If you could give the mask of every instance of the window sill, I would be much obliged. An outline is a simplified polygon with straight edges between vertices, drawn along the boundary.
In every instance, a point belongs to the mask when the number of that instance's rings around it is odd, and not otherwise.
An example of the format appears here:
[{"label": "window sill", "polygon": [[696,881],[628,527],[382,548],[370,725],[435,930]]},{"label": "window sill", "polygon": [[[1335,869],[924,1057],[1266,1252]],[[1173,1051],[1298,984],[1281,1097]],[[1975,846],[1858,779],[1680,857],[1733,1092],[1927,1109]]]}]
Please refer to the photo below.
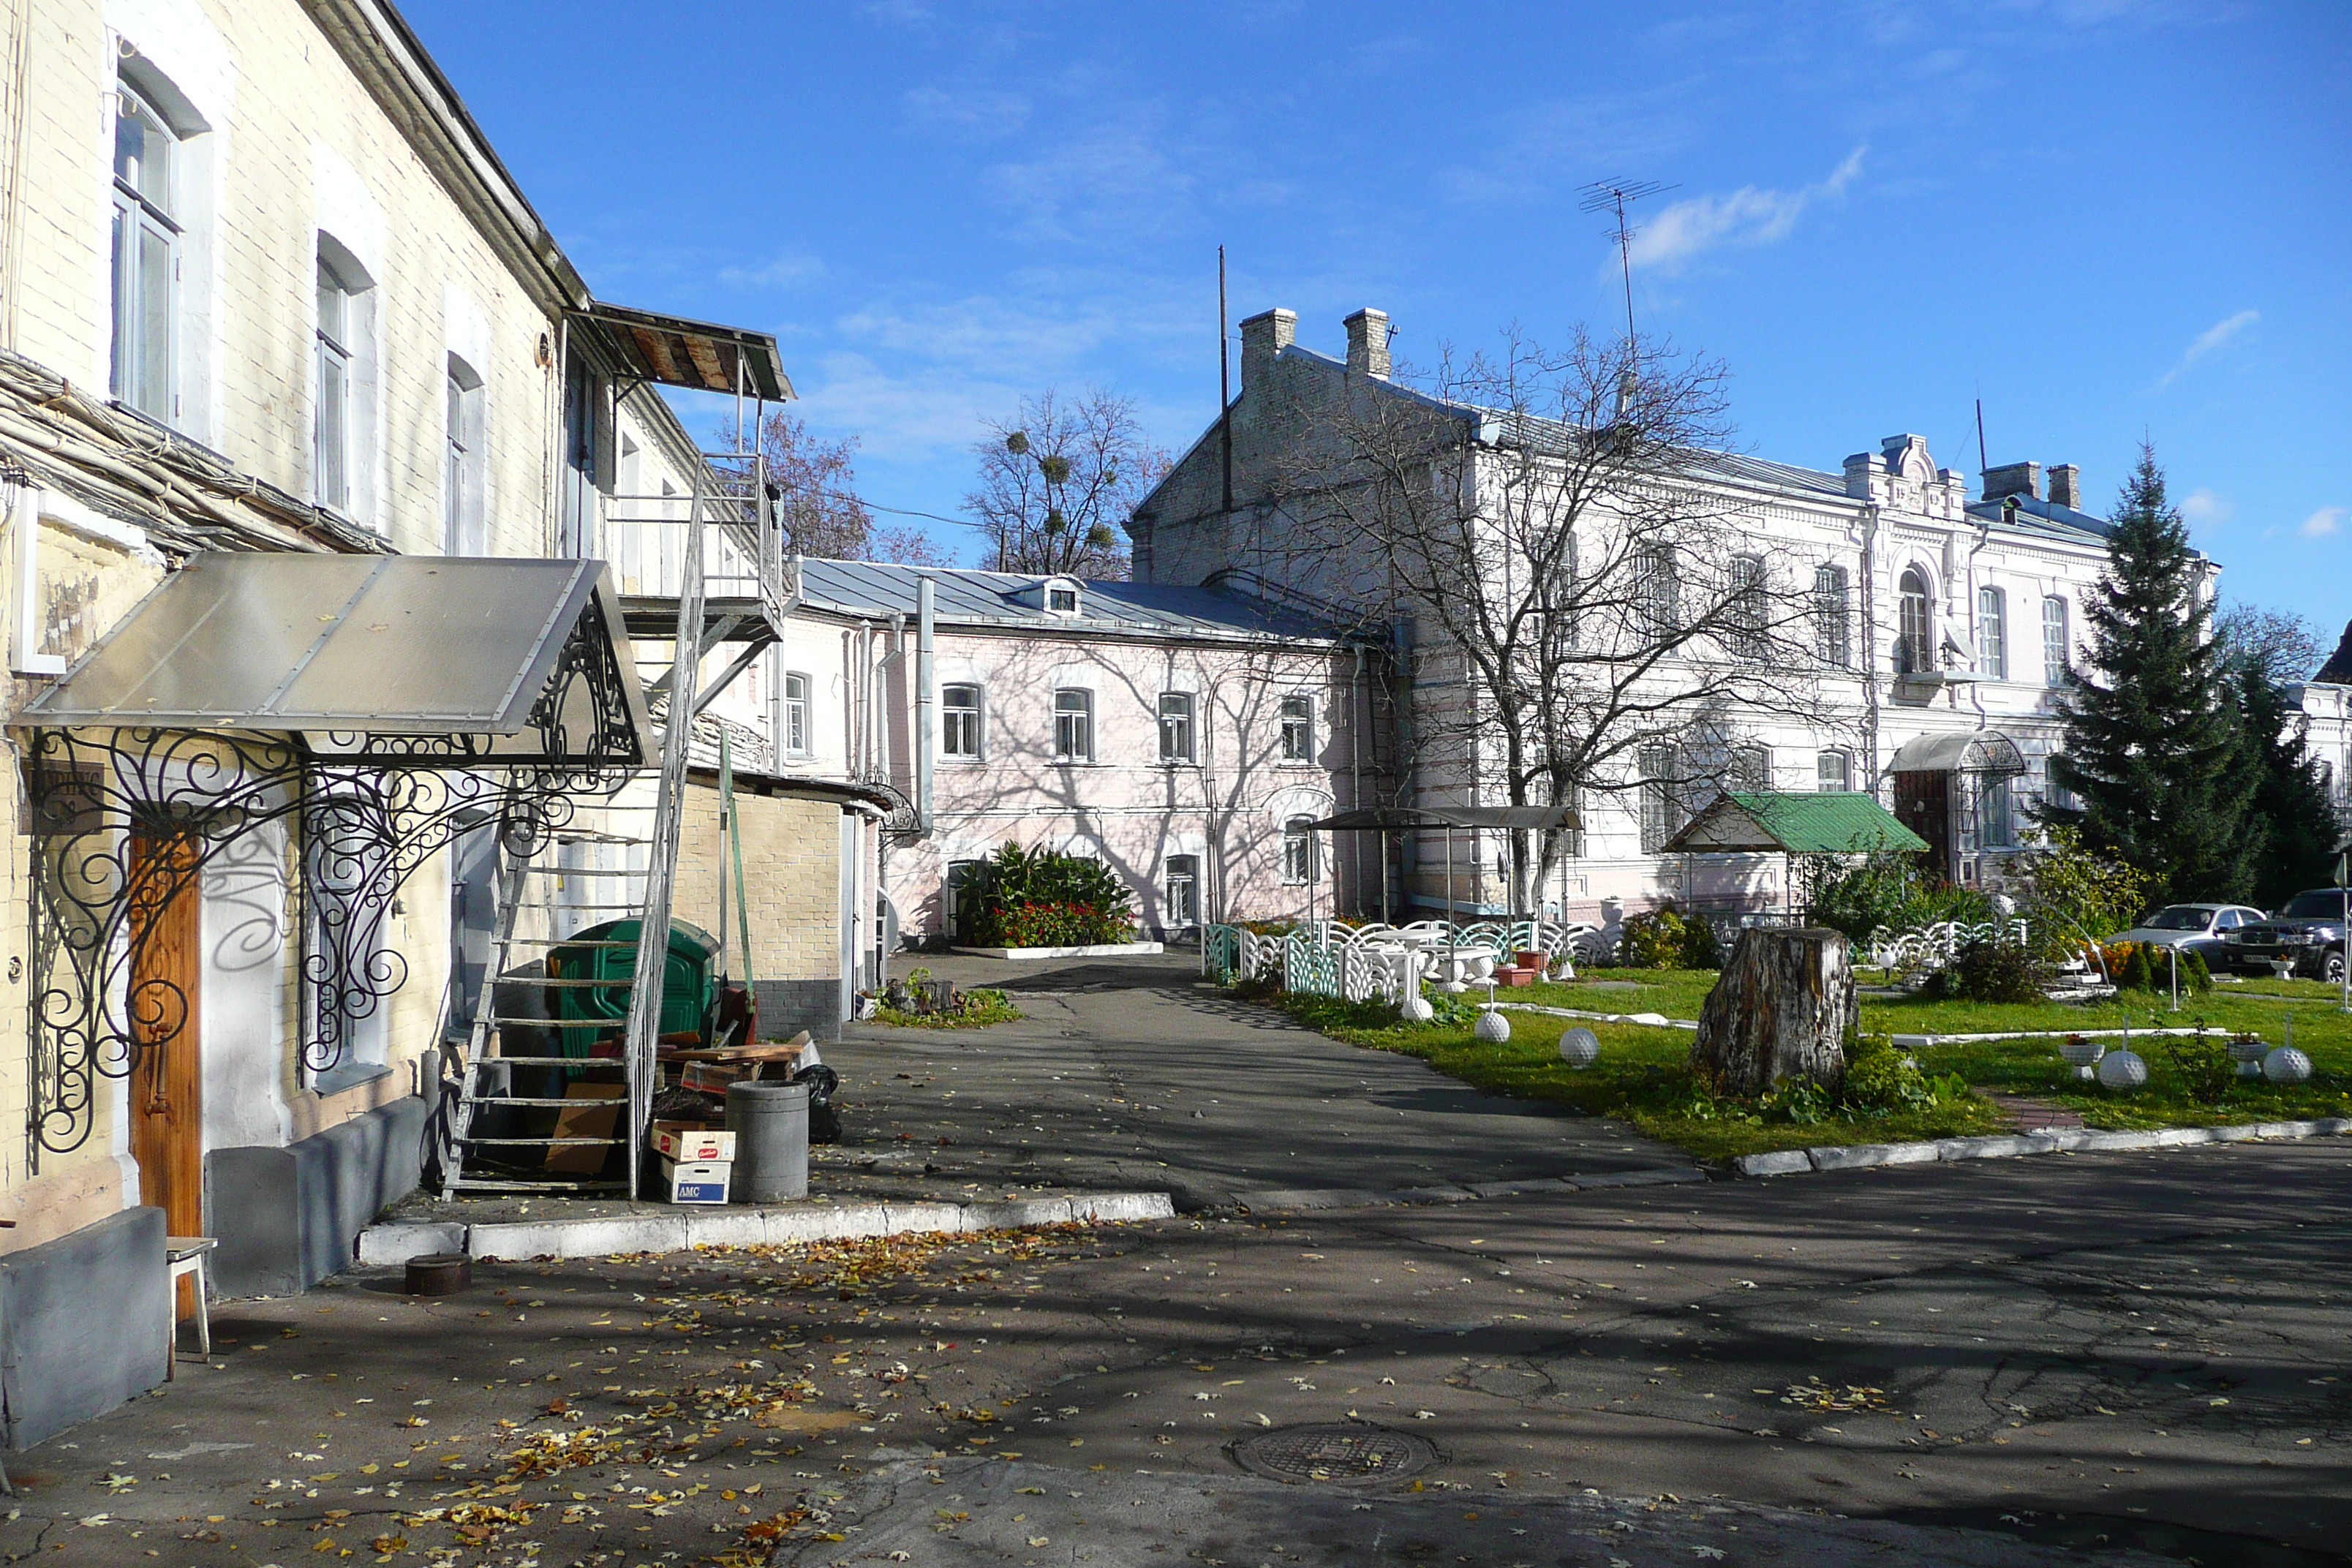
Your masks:
[{"label": "window sill", "polygon": [[312,1092],[323,1098],[345,1092],[391,1076],[394,1070],[391,1065],[383,1063],[341,1063],[312,1077],[310,1086]]}]

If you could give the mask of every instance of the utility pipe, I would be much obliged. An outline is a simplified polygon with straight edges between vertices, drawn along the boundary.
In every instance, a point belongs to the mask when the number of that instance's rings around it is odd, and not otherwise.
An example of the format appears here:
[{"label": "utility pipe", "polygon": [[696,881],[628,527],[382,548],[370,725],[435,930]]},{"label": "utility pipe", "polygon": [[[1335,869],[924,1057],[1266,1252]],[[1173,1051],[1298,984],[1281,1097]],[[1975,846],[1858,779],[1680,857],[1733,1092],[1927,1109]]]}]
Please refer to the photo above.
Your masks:
[{"label": "utility pipe", "polygon": [[934,731],[935,579],[925,574],[918,581],[918,645],[915,692],[917,836],[927,839],[933,831]]}]

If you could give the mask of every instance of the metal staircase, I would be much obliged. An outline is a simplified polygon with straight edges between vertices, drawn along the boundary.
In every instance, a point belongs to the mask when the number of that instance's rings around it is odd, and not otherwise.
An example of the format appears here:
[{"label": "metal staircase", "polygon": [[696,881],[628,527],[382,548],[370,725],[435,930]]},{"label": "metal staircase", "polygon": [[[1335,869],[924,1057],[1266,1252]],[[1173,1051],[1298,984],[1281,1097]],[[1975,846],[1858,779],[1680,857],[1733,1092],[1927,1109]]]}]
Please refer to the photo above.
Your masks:
[{"label": "metal staircase", "polygon": [[[622,581],[625,616],[633,640],[669,643],[673,655],[645,685],[661,732],[659,766],[641,772],[609,800],[580,803],[580,816],[599,826],[555,834],[525,857],[502,849],[488,960],[457,1073],[441,1170],[443,1196],[525,1191],[636,1193],[641,1148],[659,1081],[657,1053],[662,990],[695,719],[772,643],[798,597],[760,453],[705,453],[694,494],[612,496],[600,535]],[[568,1086],[584,1060],[555,1050],[563,991],[623,989],[614,980],[550,977],[549,959],[559,949],[633,950],[635,958],[621,1058],[625,1098],[608,1133],[560,1132],[564,1110],[594,1112],[598,1100],[515,1092],[513,1069],[527,1068]],[[605,1175],[610,1157],[569,1172],[545,1169],[559,1151],[620,1146],[624,1175]],[[577,931],[635,917],[641,940],[580,940]],[[697,687],[703,659],[722,644],[743,645],[709,685]],[[541,1012],[506,1011],[535,990],[548,1004]],[[665,531],[684,530],[674,574]]]}]

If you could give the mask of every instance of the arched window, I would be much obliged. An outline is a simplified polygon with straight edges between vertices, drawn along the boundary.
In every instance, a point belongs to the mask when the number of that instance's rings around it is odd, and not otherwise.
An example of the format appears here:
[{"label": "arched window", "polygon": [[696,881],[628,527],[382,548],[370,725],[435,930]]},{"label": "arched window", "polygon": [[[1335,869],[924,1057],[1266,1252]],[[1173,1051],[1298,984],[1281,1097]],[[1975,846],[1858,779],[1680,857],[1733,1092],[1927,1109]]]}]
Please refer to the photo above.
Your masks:
[{"label": "arched window", "polygon": [[1283,853],[1283,879],[1286,884],[1299,885],[1313,883],[1318,879],[1315,834],[1311,830],[1312,817],[1294,815],[1284,825]]},{"label": "arched window", "polygon": [[1933,671],[1930,605],[1927,584],[1924,574],[1916,567],[1905,570],[1898,582],[1898,622],[1895,668],[1898,673],[1920,673]]},{"label": "arched window", "polygon": [[1817,791],[1823,793],[1843,793],[1852,789],[1851,754],[1842,750],[1821,751],[1817,757]]}]

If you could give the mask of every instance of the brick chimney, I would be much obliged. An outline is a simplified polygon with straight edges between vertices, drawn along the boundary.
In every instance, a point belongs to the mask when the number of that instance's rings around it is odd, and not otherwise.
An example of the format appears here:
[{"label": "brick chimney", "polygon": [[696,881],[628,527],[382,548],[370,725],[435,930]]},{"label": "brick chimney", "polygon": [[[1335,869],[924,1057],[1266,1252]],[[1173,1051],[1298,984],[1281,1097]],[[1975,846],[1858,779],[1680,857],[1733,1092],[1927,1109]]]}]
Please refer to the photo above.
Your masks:
[{"label": "brick chimney", "polygon": [[1297,312],[1278,307],[1244,319],[1238,324],[1242,342],[1242,374],[1244,389],[1255,387],[1270,379],[1273,363],[1282,349],[1296,342]]},{"label": "brick chimney", "polygon": [[2080,510],[2083,505],[2079,466],[2071,464],[2053,465],[2049,470],[2049,499],[2052,503]]},{"label": "brick chimney", "polygon": [[1385,311],[1364,307],[1343,320],[1347,334],[1347,367],[1349,372],[1386,379],[1391,375],[1391,366],[1389,340],[1389,317]]},{"label": "brick chimney", "polygon": [[2035,462],[2020,462],[1987,468],[1982,475],[1982,500],[1994,501],[2013,495],[2019,495],[2037,500],[2042,499],[2042,466]]}]

